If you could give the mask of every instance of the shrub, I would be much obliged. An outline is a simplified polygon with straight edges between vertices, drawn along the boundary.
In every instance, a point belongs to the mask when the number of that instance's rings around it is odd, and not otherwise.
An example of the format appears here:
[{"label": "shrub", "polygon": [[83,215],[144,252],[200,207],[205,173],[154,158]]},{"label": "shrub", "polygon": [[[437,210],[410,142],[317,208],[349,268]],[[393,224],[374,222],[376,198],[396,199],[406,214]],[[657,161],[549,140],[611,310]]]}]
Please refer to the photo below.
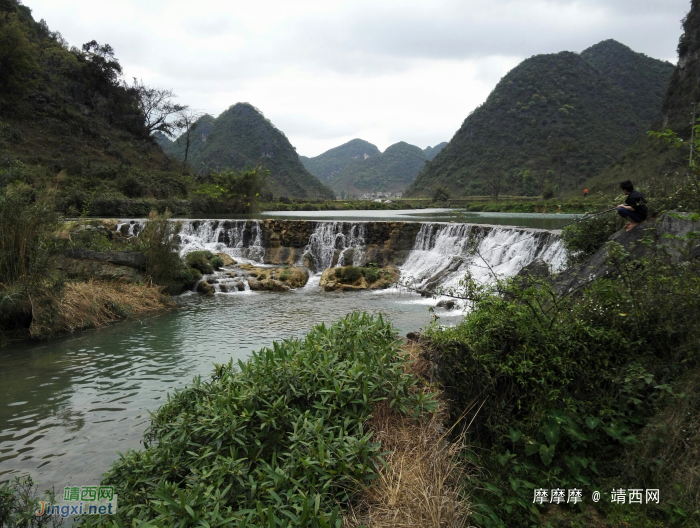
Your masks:
[{"label": "shrub", "polygon": [[353,266],[346,266],[346,267],[335,268],[335,276],[338,281],[344,284],[352,284],[358,281],[363,275],[363,271],[361,268]]},{"label": "shrub", "polygon": [[224,262],[222,258],[219,256],[214,256],[210,261],[210,265],[216,270],[220,269],[224,266]]},{"label": "shrub", "polygon": [[179,242],[178,235],[182,225],[178,222],[171,222],[169,211],[162,215],[152,212],[143,229],[138,236],[138,248],[146,258],[146,274],[156,283],[166,285],[174,281],[184,267],[177,251]]},{"label": "shrub", "polygon": [[42,510],[41,501],[56,503],[56,495],[54,490],[46,491],[43,497],[38,493],[38,485],[34,483],[31,477],[20,478],[16,476],[13,481],[5,481],[0,487],[0,526],[7,527],[27,527],[38,528],[63,526],[63,520],[52,516],[35,516],[34,512]]},{"label": "shrub", "polygon": [[196,269],[203,274],[211,274],[215,271],[210,261],[214,256],[209,250],[204,250],[200,251],[196,251],[186,254],[185,261],[188,266]]},{"label": "shrub", "polygon": [[[339,505],[349,500],[354,493],[373,479],[382,447],[371,440],[372,433],[364,429],[376,402],[385,401],[402,412],[415,414],[435,408],[434,396],[417,389],[417,380],[406,372],[405,359],[399,355],[397,335],[391,326],[380,318],[355,313],[329,327],[318,325],[302,340],[287,340],[253,354],[246,363],[218,365],[210,381],[195,379],[189,388],[175,393],[156,413],[144,437],[144,451],[128,451],[109,471],[102,484],[113,486],[119,495],[121,519],[136,523],[145,521],[160,526],[206,525],[215,526],[337,526]],[[89,521],[107,524],[109,519]]]},{"label": "shrub", "polygon": [[537,510],[533,505],[533,488],[605,488],[614,481],[619,484],[628,468],[621,461],[625,448],[636,444],[641,425],[650,418],[668,395],[670,384],[697,362],[700,351],[700,272],[698,260],[675,263],[665,253],[633,262],[618,245],[612,245],[609,262],[612,272],[609,277],[595,282],[576,294],[560,298],[543,282],[522,289],[511,282],[495,291],[482,291],[473,282],[470,297],[475,306],[462,323],[453,328],[433,328],[428,334],[440,362],[439,377],[455,404],[452,410],[456,418],[465,412],[479,465],[486,468],[483,479],[476,486],[475,497],[477,504],[476,523],[486,526],[516,526],[539,523]]},{"label": "shrub", "polygon": [[362,272],[365,277],[370,284],[375,282],[382,278],[383,274],[382,270],[375,268],[363,268]]},{"label": "shrub", "polygon": [[567,252],[567,257],[569,265],[585,260],[596,252],[620,226],[616,213],[613,211],[598,215],[593,217],[585,218],[578,222],[564,228],[561,237]]},{"label": "shrub", "polygon": [[441,186],[435,187],[432,197],[432,202],[442,202],[446,201],[450,199],[449,193],[446,189]]}]

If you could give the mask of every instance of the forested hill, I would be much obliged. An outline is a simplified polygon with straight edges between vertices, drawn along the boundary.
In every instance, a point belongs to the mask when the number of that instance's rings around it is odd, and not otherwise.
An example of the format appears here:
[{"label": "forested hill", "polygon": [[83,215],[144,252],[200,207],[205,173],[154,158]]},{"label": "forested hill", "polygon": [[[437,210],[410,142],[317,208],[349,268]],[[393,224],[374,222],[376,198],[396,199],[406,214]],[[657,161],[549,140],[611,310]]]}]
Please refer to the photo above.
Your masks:
[{"label": "forested hill", "polygon": [[48,186],[57,190],[55,194],[59,209],[74,214],[78,212],[93,213],[92,207],[109,195],[110,202],[141,196],[153,196],[159,199],[176,199],[186,197],[188,182],[182,171],[153,141],[145,117],[139,106],[139,90],[122,83],[122,69],[111,46],[91,41],[78,48],[70,46],[58,32],[50,30],[46,22],[33,20],[30,8],[13,0],[0,0],[0,133],[0,192],[7,184],[29,184],[37,188]]},{"label": "forested hill", "polygon": [[539,194],[543,192],[564,192],[577,189],[621,155],[637,136],[647,130],[650,118],[661,106],[663,91],[658,88],[669,81],[673,65],[637,53],[614,41],[605,41],[579,54],[568,52],[535,56],[522,62],[501,80],[484,103],[469,116],[446,147],[427,165],[407,191],[408,195],[430,195],[436,187],[443,186],[453,195]]},{"label": "forested hill", "polygon": [[433,147],[427,146],[423,151],[427,159],[430,160],[434,159],[437,155],[447,144],[447,142],[441,142]]},{"label": "forested hill", "polygon": [[300,155],[300,160],[308,170],[322,181],[326,183],[335,175],[339,174],[345,167],[354,161],[359,160],[363,160],[380,153],[379,149],[374,145],[361,139],[354,139],[346,143],[331,149],[318,156],[311,158]]},{"label": "forested hill", "polygon": [[418,147],[404,142],[400,142],[388,147],[383,153],[364,159],[357,160],[347,165],[342,171],[331,178],[329,184],[336,192],[348,195],[359,195],[369,192],[388,192],[392,193],[403,192],[423,167],[427,160],[425,152]]},{"label": "forested hill", "polygon": [[[281,196],[316,199],[332,199],[335,195],[303,166],[294,148],[285,135],[270,122],[258,109],[247,103],[237,103],[224,112],[217,118],[206,116],[201,118],[193,134],[193,140],[189,149],[188,162],[193,169],[200,173],[230,169],[238,170],[248,166],[260,165],[270,171],[269,186],[275,196]],[[182,137],[171,144],[165,146],[165,150],[180,159],[184,159],[185,141]]]},{"label": "forested hill", "polygon": [[[659,104],[660,114],[650,128],[654,130],[670,129],[678,133],[685,140],[690,139],[693,103],[700,102],[700,0],[693,0],[688,14],[683,22],[683,32],[678,47],[678,62],[667,84],[663,101]],[[614,188],[620,180],[630,178],[643,187],[651,183],[651,181],[667,174],[676,172],[687,167],[689,151],[671,147],[661,140],[640,136],[617,163],[604,169],[591,185],[592,190],[605,190]]]}]

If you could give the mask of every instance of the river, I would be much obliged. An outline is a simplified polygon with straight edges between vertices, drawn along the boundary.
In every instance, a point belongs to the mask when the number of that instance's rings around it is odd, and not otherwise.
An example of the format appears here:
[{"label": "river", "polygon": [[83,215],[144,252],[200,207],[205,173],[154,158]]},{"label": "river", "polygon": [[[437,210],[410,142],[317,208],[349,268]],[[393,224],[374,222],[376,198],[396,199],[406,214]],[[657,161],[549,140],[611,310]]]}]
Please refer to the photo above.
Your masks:
[{"label": "river", "polygon": [[[0,348],[0,474],[3,479],[28,472],[43,488],[96,484],[120,452],[141,447],[141,436],[149,422],[149,412],[155,411],[174,390],[184,387],[195,376],[208,377],[214,363],[243,360],[253,351],[269,345],[275,340],[303,336],[313,325],[332,322],[355,310],[379,314],[392,321],[400,336],[430,324],[433,316],[428,310],[436,301],[398,289],[375,292],[322,292],[316,275],[303,289],[285,293],[245,291],[206,298],[191,293],[179,297],[179,310],[47,342]],[[427,223],[422,226],[403,272],[427,277],[450,265],[453,280],[467,269],[477,272],[485,267],[469,263],[466,254],[468,227]],[[544,232],[498,229],[479,243],[489,267],[510,275],[536,256],[555,263],[561,261],[561,247]],[[454,210],[424,210],[419,212],[371,211],[327,212],[279,215],[287,218],[359,222],[363,220],[444,221]],[[571,221],[571,215],[513,215],[481,213],[469,219],[481,223],[549,228]],[[460,311],[435,310],[441,324],[455,324],[462,316]],[[203,248],[216,243],[191,236]]]}]

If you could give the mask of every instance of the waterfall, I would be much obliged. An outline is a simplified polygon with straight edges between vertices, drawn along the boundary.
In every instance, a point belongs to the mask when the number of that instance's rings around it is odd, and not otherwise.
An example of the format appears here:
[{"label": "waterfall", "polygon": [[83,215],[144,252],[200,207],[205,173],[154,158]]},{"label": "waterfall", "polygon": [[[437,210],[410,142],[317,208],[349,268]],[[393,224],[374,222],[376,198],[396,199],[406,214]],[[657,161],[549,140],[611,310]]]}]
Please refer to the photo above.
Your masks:
[{"label": "waterfall", "polygon": [[328,268],[347,265],[364,266],[366,245],[365,238],[365,223],[338,222],[318,222],[304,250],[304,256],[310,257],[315,270],[319,273]]},{"label": "waterfall", "polygon": [[[402,249],[393,253],[391,229],[383,226],[379,229],[370,222],[312,222],[291,220],[275,229],[307,234],[308,239],[296,239],[295,246],[286,246],[289,255],[296,255],[297,265],[306,265],[319,275],[326,268],[349,265],[364,266],[380,247],[386,259],[399,265],[403,280],[420,289],[455,288],[467,273],[481,283],[491,282],[495,276],[504,277],[512,276],[536,259],[542,259],[555,271],[562,269],[565,261],[565,250],[558,235],[550,231],[515,227],[466,224],[422,223],[414,240],[401,240]],[[269,225],[256,220],[183,220],[180,235],[180,255],[199,250],[226,253],[238,261],[247,261],[262,265],[266,254],[265,242],[275,233],[263,233],[263,229],[272,229]],[[125,236],[137,236],[144,226],[142,221],[123,221],[118,226],[118,230]]]},{"label": "waterfall", "polygon": [[403,280],[411,283],[419,289],[431,289],[439,286],[443,288],[455,288],[466,274],[470,273],[475,280],[483,283],[490,282],[495,276],[504,277],[513,276],[525,266],[537,259],[542,259],[556,271],[563,267],[565,259],[565,250],[558,236],[549,231],[511,227],[502,227],[467,224],[423,224],[418,232],[413,248],[401,268]]},{"label": "waterfall", "polygon": [[222,221],[210,220],[196,221],[183,221],[180,233],[180,254],[183,256],[193,251],[202,250],[208,250],[214,253],[223,252],[238,260],[248,260],[256,262],[262,262],[265,252],[262,240],[262,229],[258,221],[238,220]]}]

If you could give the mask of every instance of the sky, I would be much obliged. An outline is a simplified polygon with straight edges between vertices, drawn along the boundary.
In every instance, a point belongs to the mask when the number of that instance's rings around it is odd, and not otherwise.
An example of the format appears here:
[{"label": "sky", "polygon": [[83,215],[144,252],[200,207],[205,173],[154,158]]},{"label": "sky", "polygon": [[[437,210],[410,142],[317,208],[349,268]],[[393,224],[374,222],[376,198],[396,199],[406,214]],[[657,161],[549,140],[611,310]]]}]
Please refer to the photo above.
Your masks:
[{"label": "sky", "polygon": [[112,45],[128,80],[136,76],[148,85],[173,89],[179,103],[216,116],[237,102],[249,102],[263,112],[289,139],[301,155],[314,156],[357,137],[384,148],[401,140],[423,148],[450,140],[469,113],[482,103],[501,78],[519,63],[532,55],[565,51],[579,52],[609,37],[649,56],[676,63],[676,47],[682,31],[680,22],[690,8],[690,0],[211,0],[24,0],[36,20],[45,19],[52,30],[59,31],[72,46],[94,40]]}]

